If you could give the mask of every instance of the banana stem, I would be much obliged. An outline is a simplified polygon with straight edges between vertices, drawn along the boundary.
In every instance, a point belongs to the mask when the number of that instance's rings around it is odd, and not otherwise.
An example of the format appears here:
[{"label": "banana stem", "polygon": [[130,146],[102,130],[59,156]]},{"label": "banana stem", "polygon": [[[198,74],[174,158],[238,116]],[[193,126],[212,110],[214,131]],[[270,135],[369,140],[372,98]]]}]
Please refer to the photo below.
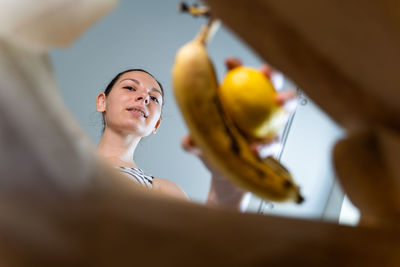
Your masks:
[{"label": "banana stem", "polygon": [[200,31],[195,38],[195,41],[197,41],[205,45],[210,42],[212,38],[220,27],[220,21],[216,19],[211,17],[208,22],[207,24],[203,25]]}]

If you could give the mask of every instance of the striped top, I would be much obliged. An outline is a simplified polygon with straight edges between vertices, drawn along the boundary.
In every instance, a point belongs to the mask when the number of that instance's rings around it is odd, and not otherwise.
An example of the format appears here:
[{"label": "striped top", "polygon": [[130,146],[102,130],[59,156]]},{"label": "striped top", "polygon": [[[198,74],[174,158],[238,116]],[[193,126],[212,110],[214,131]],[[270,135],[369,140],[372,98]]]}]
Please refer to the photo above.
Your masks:
[{"label": "striped top", "polygon": [[152,189],[153,177],[145,174],[142,169],[138,168],[131,168],[119,166],[118,167],[115,167],[135,182],[139,184],[148,189]]}]

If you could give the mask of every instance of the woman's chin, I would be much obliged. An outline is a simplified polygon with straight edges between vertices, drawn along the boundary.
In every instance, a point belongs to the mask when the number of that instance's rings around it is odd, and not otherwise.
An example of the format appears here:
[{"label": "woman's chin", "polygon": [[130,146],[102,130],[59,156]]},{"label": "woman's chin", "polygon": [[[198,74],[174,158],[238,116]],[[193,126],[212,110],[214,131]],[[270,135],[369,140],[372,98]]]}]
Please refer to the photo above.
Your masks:
[{"label": "woman's chin", "polygon": [[149,135],[150,133],[151,135],[151,130],[144,128],[146,127],[141,127],[140,125],[134,124],[135,125],[129,124],[131,125],[127,125],[124,127],[123,128],[122,132],[126,133],[126,135],[131,135],[137,137],[144,137]]}]

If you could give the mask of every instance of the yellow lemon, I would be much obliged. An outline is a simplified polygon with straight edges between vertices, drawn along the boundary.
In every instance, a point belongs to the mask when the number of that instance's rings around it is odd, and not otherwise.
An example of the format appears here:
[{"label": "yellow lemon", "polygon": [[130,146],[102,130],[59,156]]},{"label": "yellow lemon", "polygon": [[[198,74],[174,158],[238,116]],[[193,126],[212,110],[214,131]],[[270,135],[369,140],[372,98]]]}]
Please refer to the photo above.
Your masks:
[{"label": "yellow lemon", "polygon": [[278,105],[275,100],[276,91],[267,77],[259,71],[250,67],[240,66],[228,71],[224,78],[219,90],[219,96],[224,112],[230,116],[239,129],[248,137],[252,139],[263,139],[272,138],[276,133],[280,126],[276,119],[276,115],[283,111]]}]

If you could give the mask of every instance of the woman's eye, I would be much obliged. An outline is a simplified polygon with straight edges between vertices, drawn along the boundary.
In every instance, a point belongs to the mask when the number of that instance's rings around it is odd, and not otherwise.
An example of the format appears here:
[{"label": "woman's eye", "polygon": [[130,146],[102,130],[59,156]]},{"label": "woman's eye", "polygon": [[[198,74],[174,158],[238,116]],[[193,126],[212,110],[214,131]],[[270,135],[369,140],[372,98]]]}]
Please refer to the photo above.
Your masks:
[{"label": "woman's eye", "polygon": [[157,97],[152,96],[150,97],[151,99],[152,100],[157,103],[159,103],[159,101]]},{"label": "woman's eye", "polygon": [[126,86],[122,88],[130,90],[132,91],[136,91],[136,89],[134,87],[130,86]]}]

